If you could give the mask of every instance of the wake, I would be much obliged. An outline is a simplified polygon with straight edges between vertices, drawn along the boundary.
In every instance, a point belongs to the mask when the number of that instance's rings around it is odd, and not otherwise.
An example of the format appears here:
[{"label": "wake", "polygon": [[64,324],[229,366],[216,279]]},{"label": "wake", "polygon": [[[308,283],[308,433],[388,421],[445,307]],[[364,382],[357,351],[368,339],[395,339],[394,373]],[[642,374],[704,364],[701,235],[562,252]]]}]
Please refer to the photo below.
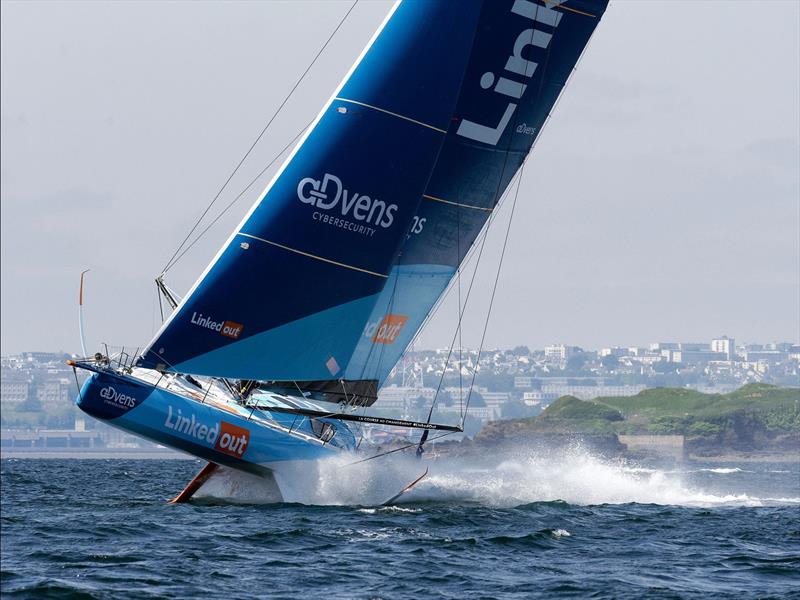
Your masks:
[{"label": "wake", "polygon": [[[747,493],[708,491],[686,482],[686,476],[694,471],[671,470],[646,467],[621,460],[604,459],[580,448],[556,452],[538,453],[526,448],[520,448],[515,452],[504,451],[494,459],[452,458],[419,461],[412,457],[393,455],[354,465],[351,457],[339,457],[314,463],[301,463],[276,478],[284,501],[313,505],[379,506],[415,479],[429,466],[431,471],[419,484],[393,504],[405,505],[423,502],[465,503],[499,507],[511,507],[538,502],[562,501],[576,505],[621,504],[632,503],[700,507],[723,506],[761,506],[771,504],[800,504],[800,498],[788,497],[775,498],[754,496]],[[273,488],[268,489],[254,477],[229,471],[221,477],[214,477],[199,493],[244,503],[276,502]],[[702,469],[714,473],[741,473],[741,469]]]}]

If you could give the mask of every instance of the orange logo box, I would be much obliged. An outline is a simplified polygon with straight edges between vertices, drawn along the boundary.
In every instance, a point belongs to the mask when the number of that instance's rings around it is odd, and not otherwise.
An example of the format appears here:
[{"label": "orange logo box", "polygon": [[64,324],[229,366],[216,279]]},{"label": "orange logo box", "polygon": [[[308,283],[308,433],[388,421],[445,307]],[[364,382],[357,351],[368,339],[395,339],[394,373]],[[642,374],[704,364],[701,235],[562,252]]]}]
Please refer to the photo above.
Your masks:
[{"label": "orange logo box", "polygon": [[243,329],[243,325],[232,321],[225,321],[220,332],[223,335],[234,339],[238,339]]},{"label": "orange logo box", "polygon": [[406,315],[387,314],[378,325],[372,338],[372,342],[384,344],[391,344],[395,342],[401,330],[408,319]]},{"label": "orange logo box", "polygon": [[220,434],[215,445],[215,449],[240,459],[248,446],[250,435],[249,430],[229,423],[221,420]]}]

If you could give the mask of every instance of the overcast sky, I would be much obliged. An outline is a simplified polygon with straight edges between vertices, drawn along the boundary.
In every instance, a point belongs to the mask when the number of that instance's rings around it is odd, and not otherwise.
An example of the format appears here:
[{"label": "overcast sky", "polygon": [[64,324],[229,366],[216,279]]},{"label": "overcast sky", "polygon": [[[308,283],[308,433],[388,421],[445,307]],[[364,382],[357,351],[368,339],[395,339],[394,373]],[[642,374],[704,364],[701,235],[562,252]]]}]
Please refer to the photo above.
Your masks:
[{"label": "overcast sky", "polygon": [[[673,340],[705,341],[724,333],[741,341],[795,341],[800,337],[800,2],[655,2],[613,1],[526,168],[486,341],[488,346],[571,344],[592,348]],[[1,15],[2,139],[2,354],[28,350],[78,351],[77,290],[79,271],[91,267],[87,282],[86,317],[88,344],[144,345],[157,326],[154,278],[347,9],[350,2],[3,2]],[[387,3],[361,1],[231,186],[226,204],[317,112],[386,13]],[[270,173],[172,270],[167,280],[179,294],[186,291],[259,193]],[[478,346],[508,212],[508,204],[499,214],[479,273],[462,343]],[[446,303],[416,347],[448,346],[456,308]]]}]

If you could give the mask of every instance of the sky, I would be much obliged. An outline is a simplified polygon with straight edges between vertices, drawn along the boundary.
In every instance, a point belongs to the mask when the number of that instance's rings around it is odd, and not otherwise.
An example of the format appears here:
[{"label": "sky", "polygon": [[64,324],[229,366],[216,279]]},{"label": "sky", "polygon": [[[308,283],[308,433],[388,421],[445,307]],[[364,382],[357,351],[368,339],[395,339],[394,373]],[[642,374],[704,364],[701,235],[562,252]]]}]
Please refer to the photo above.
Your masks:
[{"label": "sky", "polygon": [[[486,347],[563,343],[591,348],[665,341],[706,341],[726,333],[741,342],[800,341],[800,3],[792,1],[717,1],[673,2],[613,0],[526,167],[486,333]],[[143,346],[159,325],[154,279],[349,7],[350,2],[308,0],[304,2],[1,2],[0,7],[0,102],[1,352],[79,350],[77,298],[79,272],[86,268],[86,328],[88,345]],[[361,0],[220,200],[225,205],[314,117],[388,11],[387,2]],[[510,207],[503,203],[490,233],[462,330],[461,344],[477,348],[482,336]],[[168,284],[179,293],[187,291],[267,183],[271,169],[168,274]],[[450,345],[458,306],[452,293],[415,344],[416,349]],[[472,276],[469,265],[461,276],[464,287]]]}]

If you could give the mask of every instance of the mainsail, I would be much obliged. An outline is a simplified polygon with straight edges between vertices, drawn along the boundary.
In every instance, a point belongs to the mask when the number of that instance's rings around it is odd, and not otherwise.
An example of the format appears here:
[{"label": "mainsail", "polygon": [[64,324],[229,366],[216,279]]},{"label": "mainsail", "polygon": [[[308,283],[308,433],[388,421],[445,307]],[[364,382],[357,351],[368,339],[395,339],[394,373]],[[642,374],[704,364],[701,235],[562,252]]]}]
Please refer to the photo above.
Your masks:
[{"label": "mainsail", "polygon": [[347,369],[345,378],[384,381],[450,282],[498,202],[529,153],[568,78],[607,6],[607,0],[532,1],[516,0],[506,2],[488,1],[483,4],[479,25],[452,123],[409,233]]},{"label": "mainsail", "polygon": [[355,65],[264,193],[144,353],[139,364],[166,370],[242,379],[292,382],[310,390],[336,389],[338,383],[366,384],[372,393],[387,376],[447,286],[505,190],[523,162],[606,7],[607,0],[472,0],[468,1],[409,1],[396,4]]}]

